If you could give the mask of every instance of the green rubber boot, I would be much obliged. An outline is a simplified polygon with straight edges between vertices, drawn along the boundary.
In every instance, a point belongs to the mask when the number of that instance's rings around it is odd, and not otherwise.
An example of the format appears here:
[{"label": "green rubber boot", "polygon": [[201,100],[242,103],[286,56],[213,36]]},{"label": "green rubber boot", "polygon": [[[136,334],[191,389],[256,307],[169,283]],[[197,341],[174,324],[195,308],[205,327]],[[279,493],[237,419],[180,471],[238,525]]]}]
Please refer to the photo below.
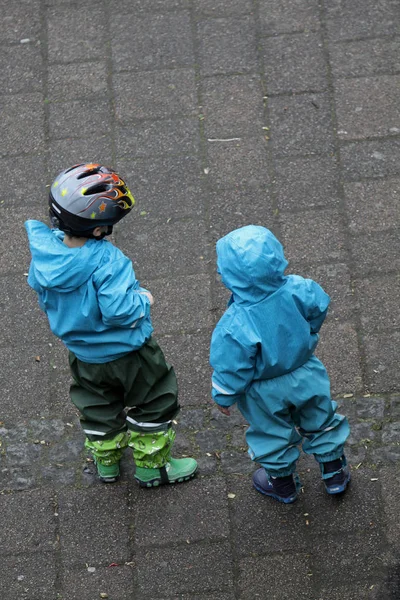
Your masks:
[{"label": "green rubber boot", "polygon": [[137,467],[136,469],[135,478],[141,487],[155,487],[166,484],[181,483],[190,480],[195,476],[197,469],[197,462],[191,458],[187,458],[177,459],[171,458],[165,465],[158,469],[152,468]]},{"label": "green rubber boot", "polygon": [[127,431],[120,433],[112,439],[106,440],[98,440],[92,441],[86,438],[85,443],[85,447],[91,450],[99,478],[104,483],[115,483],[119,477],[120,473],[119,463],[123,453],[124,448],[128,446],[130,435]]}]

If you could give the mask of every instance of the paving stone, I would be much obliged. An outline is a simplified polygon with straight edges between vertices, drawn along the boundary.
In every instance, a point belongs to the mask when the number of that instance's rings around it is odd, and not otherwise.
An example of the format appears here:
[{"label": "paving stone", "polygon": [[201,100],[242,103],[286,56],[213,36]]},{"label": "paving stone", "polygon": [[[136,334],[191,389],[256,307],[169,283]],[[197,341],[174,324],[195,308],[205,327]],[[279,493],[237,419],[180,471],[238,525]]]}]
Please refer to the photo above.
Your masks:
[{"label": "paving stone", "polygon": [[217,469],[218,462],[216,457],[210,457],[206,455],[202,456],[200,455],[196,455],[196,459],[198,466],[199,476],[201,477],[209,475],[212,475],[216,473]]},{"label": "paving stone", "polygon": [[0,136],[2,140],[7,140],[7,144],[1,146],[1,155],[4,156],[11,151],[15,154],[22,153],[37,152],[43,150],[44,138],[44,118],[43,103],[41,94],[35,93],[17,94],[10,96],[0,96],[0,109],[2,116],[0,128]]},{"label": "paving stone", "polygon": [[345,183],[344,188],[347,215],[349,219],[349,228],[351,232],[358,233],[364,232],[371,233],[391,228],[399,224],[400,219],[398,207],[400,199],[400,178],[391,178],[387,179]]},{"label": "paving stone", "polygon": [[351,322],[344,323],[338,322],[328,322],[323,325],[321,332],[321,339],[316,352],[317,356],[321,359],[327,369],[331,382],[331,391],[334,396],[340,393],[353,393],[362,390],[362,377],[359,352],[357,340],[357,334],[354,327]]},{"label": "paving stone", "polygon": [[15,556],[2,557],[2,576],[0,582],[0,595],[8,600],[31,600],[38,597],[42,600],[53,600],[55,597],[56,583],[57,577],[55,556],[49,552],[30,555],[22,554]]},{"label": "paving stone", "polygon": [[[207,195],[206,199],[209,205],[210,221],[211,222],[209,233],[214,244],[221,237],[233,230],[240,227],[251,224],[260,225],[273,229],[276,220],[271,188],[265,186],[257,187],[237,188],[229,186],[225,189],[212,189]],[[215,265],[215,249],[213,247],[213,259]]]},{"label": "paving stone", "polygon": [[52,488],[64,488],[64,486],[71,486],[77,483],[76,468],[67,468],[64,466],[50,466],[44,465],[41,470],[42,481],[46,484],[51,485]]},{"label": "paving stone", "polygon": [[385,444],[395,444],[399,445],[400,433],[400,423],[398,422],[396,423],[389,423],[385,424],[384,429],[382,433],[382,442]]},{"label": "paving stone", "polygon": [[60,139],[68,137],[74,137],[81,138],[84,136],[94,136],[111,132],[110,110],[109,101],[105,98],[101,98],[90,101],[79,100],[68,102],[50,103],[49,108],[49,125],[50,137],[53,139]]},{"label": "paving stone", "polygon": [[293,0],[277,3],[270,0],[261,0],[259,4],[259,9],[261,25],[263,34],[268,35],[279,33],[286,33],[307,30],[315,30],[320,28],[319,15],[319,8],[317,0]]},{"label": "paving stone", "polygon": [[367,141],[347,144],[340,149],[341,159],[343,170],[343,176],[345,181],[352,181],[366,178],[381,177],[388,177],[400,174],[400,140],[394,140],[372,141]]},{"label": "paving stone", "polygon": [[398,519],[396,516],[396,500],[399,496],[400,490],[400,479],[398,467],[384,467],[379,471],[382,488],[383,508],[386,519],[385,520],[387,524],[386,529],[386,534],[390,543],[395,545],[398,549],[398,544],[400,537],[400,524]]},{"label": "paving stone", "polygon": [[[156,300],[152,312],[152,319],[156,335],[175,332],[183,333],[210,327],[211,323],[209,288],[210,284],[209,279],[206,275],[193,275],[189,276],[155,280],[147,282],[143,281],[142,285],[151,291]],[[176,302],[177,298],[185,297],[186,301],[183,305]],[[192,306],[197,308],[193,311]]]},{"label": "paving stone", "polygon": [[112,165],[112,142],[110,136],[106,135],[95,137],[88,137],[81,139],[72,139],[54,140],[48,144],[50,152],[49,159],[49,173],[51,173],[51,180],[52,182],[59,172],[73,165],[84,162],[92,162],[102,164],[109,166]]},{"label": "paving stone", "polygon": [[132,565],[119,565],[112,568],[96,567],[94,572],[89,572],[87,568],[68,570],[63,576],[62,585],[62,589],[66,597],[70,600],[92,600],[95,598],[118,598],[118,600],[130,600],[134,597],[135,589],[133,578]]},{"label": "paving stone", "polygon": [[[196,273],[204,273],[206,269],[207,251],[205,225],[203,221],[187,219],[181,220],[171,220],[167,223],[155,223],[144,226],[133,235],[122,228],[119,233],[119,246],[123,252],[129,256],[134,256],[135,266],[140,273],[144,273],[147,278],[163,277],[181,275],[190,275]],[[151,246],[154,239],[163,239],[168,240],[167,246]]]},{"label": "paving stone", "polygon": [[327,318],[329,320],[338,320],[345,321],[351,319],[354,315],[355,310],[359,307],[355,302],[349,269],[346,264],[334,263],[336,264],[318,265],[311,265],[306,268],[297,270],[296,274],[306,278],[310,278],[317,282],[327,292],[331,299]]},{"label": "paving stone", "polygon": [[334,157],[317,156],[317,157],[279,159],[275,161],[275,177],[277,201],[279,209],[296,211],[318,207],[332,208],[337,206],[339,201],[338,186],[338,176],[336,160]]},{"label": "paving stone", "polygon": [[116,117],[119,123],[126,123],[133,119],[153,118],[170,118],[174,116],[194,116],[198,115],[195,84],[195,72],[191,69],[177,69],[164,71],[135,73],[133,89],[132,73],[120,73],[114,80]]},{"label": "paving stone", "polygon": [[[122,486],[111,486],[112,490],[103,485],[100,495],[96,489],[76,490],[63,490],[59,492],[58,501],[58,510],[60,517],[60,540],[63,563],[68,569],[72,566],[98,564],[123,563],[130,560],[129,545],[129,511],[127,505],[127,490]],[[113,518],[108,518],[111,513]]]},{"label": "paving stone", "polygon": [[398,30],[398,20],[396,17],[396,3],[391,0],[381,0],[379,4],[372,0],[355,0],[350,3],[344,3],[340,0],[335,0],[326,3],[327,19],[327,27],[330,38],[335,41],[340,41],[357,37],[375,37],[395,34]]},{"label": "paving stone", "polygon": [[320,588],[319,593],[321,600],[328,598],[331,600],[379,600],[379,598],[390,598],[386,595],[388,591],[384,584],[380,580],[380,578],[374,581],[370,581],[366,584],[358,584],[349,586],[348,581],[340,587],[338,585]]},{"label": "paving stone", "polygon": [[[15,346],[19,344],[25,345],[27,341],[32,344],[38,344],[42,349],[44,340],[49,339],[51,335],[47,318],[43,312],[39,307],[36,293],[27,286],[25,274],[19,275],[8,275],[0,277],[0,285],[2,288],[2,300],[0,303],[1,311],[0,322],[0,328],[2,332],[1,345],[11,345]],[[39,351],[35,356],[40,355]]]},{"label": "paving stone", "polygon": [[10,421],[19,421],[24,417],[34,418],[48,415],[49,388],[48,381],[48,368],[45,359],[38,362],[34,359],[37,355],[44,356],[39,345],[33,349],[31,345],[26,345],[22,354],[19,347],[0,348],[0,358],[2,366],[0,374],[0,381],[2,392],[2,414]]},{"label": "paving stone", "polygon": [[40,48],[36,45],[30,44],[25,44],[18,47],[2,47],[2,54],[0,58],[0,88],[2,93],[41,92],[42,88],[42,76],[41,69],[43,68]]},{"label": "paving stone", "polygon": [[361,276],[371,273],[381,273],[387,271],[393,271],[398,267],[400,254],[399,251],[399,238],[396,231],[394,229],[386,231],[378,231],[351,238],[352,253],[354,262],[355,271]]},{"label": "paving stone", "polygon": [[123,229],[136,227],[140,229],[142,221],[158,219],[166,221],[171,218],[181,218],[194,215],[202,215],[204,211],[205,195],[200,159],[191,156],[171,157],[132,160],[128,159],[118,159],[116,169],[127,182],[136,200],[139,213],[135,218],[136,225],[129,225],[129,219],[122,220],[118,227]]},{"label": "paving stone", "polygon": [[397,465],[400,461],[400,448],[397,446],[389,446],[383,447],[372,448],[370,454],[370,459],[372,464],[376,466],[377,464],[379,467],[386,466]]},{"label": "paving stone", "polygon": [[366,469],[363,465],[357,470],[353,468],[351,482],[346,492],[343,496],[332,497],[327,494],[319,477],[310,477],[305,488],[306,507],[309,514],[309,533],[313,536],[314,542],[322,535],[337,541],[341,537],[351,535],[353,540],[363,535],[365,536],[365,548],[379,540],[383,518],[381,489],[380,478],[375,471]]},{"label": "paving stone", "polygon": [[392,392],[397,390],[399,386],[399,373],[396,354],[393,352],[400,340],[400,333],[397,331],[383,333],[369,334],[367,338],[364,338],[364,345],[366,356],[366,361],[367,381],[368,389],[372,392]]},{"label": "paving stone", "polygon": [[[228,500],[225,480],[218,478],[201,480],[197,478],[183,485],[170,486],[155,490],[142,490],[135,503],[136,514],[135,529],[135,540],[139,547],[146,547],[164,544],[173,545],[184,543],[190,544],[208,539],[227,539],[229,535]],[[148,512],[149,491],[151,495],[152,510]]]},{"label": "paving stone", "polygon": [[394,395],[390,397],[390,415],[394,418],[399,418],[400,420],[400,396],[398,395]]},{"label": "paving stone", "polygon": [[350,42],[331,44],[329,47],[330,59],[333,75],[336,77],[363,77],[388,73],[395,73],[399,71],[400,67],[400,40],[387,38],[362,40]]},{"label": "paving stone", "polygon": [[254,465],[250,459],[247,453],[243,451],[241,452],[229,450],[221,453],[221,468],[224,473],[229,474],[249,474],[253,473],[254,469]]},{"label": "paving stone", "polygon": [[263,105],[261,80],[259,75],[234,75],[232,76],[219,76],[204,80],[202,86],[202,102],[204,109],[204,119],[205,135],[209,138],[227,138],[244,135],[249,135],[263,132],[262,128],[264,124],[264,109]]},{"label": "paving stone", "polygon": [[400,107],[397,93],[400,82],[400,77],[392,76],[375,77],[339,80],[335,84],[335,90],[336,110],[338,122],[338,136],[343,139],[361,139],[394,135],[400,133],[398,118]]},{"label": "paving stone", "polygon": [[53,443],[49,451],[49,462],[60,464],[77,463],[84,450],[84,434],[79,432],[75,439],[65,441],[57,443]]},{"label": "paving stone", "polygon": [[[287,593],[294,596],[300,600],[308,600],[311,596],[312,586],[310,572],[310,560],[309,556],[296,555],[285,551],[284,554],[276,556],[249,557],[240,561],[239,566],[239,582],[240,598],[244,600],[252,600],[255,598],[262,598],[265,593],[267,584],[270,590],[282,589],[282,573],[291,573],[285,577],[285,594]],[[268,572],[268,585],[265,578],[266,568]]]},{"label": "paving stone", "polygon": [[[226,593],[232,590],[233,585],[232,560],[229,542],[219,542],[205,545],[193,544],[187,544],[183,547],[175,546],[168,548],[168,558],[164,548],[146,551],[146,561],[141,561],[137,568],[137,589],[139,594],[154,597],[177,595],[188,593],[199,594],[207,590],[211,592],[222,591]],[[158,578],[154,577],[154,564],[158,565]],[[218,563],[217,571],[212,567]]]},{"label": "paving stone", "polygon": [[323,536],[323,539],[316,541],[314,551],[317,558],[312,566],[313,580],[328,587],[334,587],[341,581],[357,581],[360,586],[364,583],[375,581],[381,579],[384,572],[383,561],[377,560],[377,556],[382,556],[385,549],[385,541],[376,532],[367,532],[355,534],[348,538],[335,540],[328,536]]},{"label": "paving stone", "polygon": [[23,442],[27,440],[29,436],[28,429],[26,424],[7,422],[2,421],[3,424],[0,428],[0,438],[3,442],[5,441],[8,443],[19,442]]},{"label": "paving stone", "polygon": [[239,15],[252,14],[254,8],[251,0],[218,0],[217,2],[214,0],[194,0],[193,5],[196,14],[219,17],[220,16],[234,16]]},{"label": "paving stone", "polygon": [[358,397],[342,399],[337,399],[338,406],[339,410],[344,412],[345,415],[354,419],[380,420],[384,419],[385,409],[385,398],[367,397]]},{"label": "paving stone", "polygon": [[[27,235],[24,226],[24,221],[26,218],[43,221],[47,219],[48,210],[46,206],[33,205],[27,214],[26,208],[18,207],[14,207],[0,208],[0,212],[3,225],[9,234],[6,238],[2,238],[0,244],[0,251],[1,255],[0,264],[0,274],[8,273],[19,274],[28,272],[31,257]],[[26,275],[17,279],[26,294],[30,289],[26,281]]]},{"label": "paving stone", "polygon": [[208,142],[207,147],[208,167],[209,171],[208,178],[212,186],[217,186],[233,188],[234,186],[255,187],[259,187],[267,184],[269,180],[266,146],[266,141],[261,135],[250,139],[244,138],[230,142]]},{"label": "paving stone", "polygon": [[117,128],[117,153],[119,157],[127,155],[134,157],[159,156],[169,156],[172,154],[186,154],[192,155],[199,150],[200,140],[198,119],[193,118],[189,119],[161,120],[153,122],[149,121],[138,122],[130,126]]},{"label": "paving stone", "polygon": [[374,430],[374,424],[365,422],[363,423],[353,423],[351,428],[351,432],[349,437],[347,441],[349,445],[354,445],[358,444],[367,445],[372,442],[380,442],[381,436],[379,431]]},{"label": "paving stone", "polygon": [[273,150],[275,156],[328,152],[333,151],[333,142],[329,101],[327,94],[305,94],[298,96],[285,96],[269,98],[267,105],[270,117],[270,129],[271,139],[269,143]]},{"label": "paving stone", "polygon": [[[37,155],[29,156],[25,156],[8,158],[7,157],[0,159],[0,168],[7,183],[10,191],[6,193],[4,189],[0,196],[0,203],[1,209],[11,206],[15,206],[20,203],[26,206],[27,198],[29,199],[29,206],[38,203],[43,204],[43,208],[47,206],[48,191],[45,186],[47,177],[46,174],[44,155]],[[30,216],[25,213],[26,217]]]},{"label": "paving stone", "polygon": [[203,75],[211,75],[224,73],[257,71],[257,48],[255,34],[254,18],[250,15],[238,18],[201,19],[197,24],[198,52],[201,71]]},{"label": "paving stone", "polygon": [[[209,411],[204,408],[198,409],[192,408],[183,410],[179,414],[175,419],[178,423],[180,429],[197,430],[204,429],[206,426],[206,422],[208,419],[208,415]],[[0,430],[0,436],[1,434],[1,428]]]},{"label": "paving stone", "polygon": [[[2,526],[0,530],[0,552],[1,556],[12,554],[16,552],[35,553],[54,550],[56,541],[56,530],[54,514],[54,498],[48,491],[33,490],[16,494],[0,495],[0,504],[2,519]],[[32,507],[35,507],[35,517],[32,519]]]},{"label": "paving stone", "polygon": [[322,42],[320,33],[307,33],[283,35],[265,38],[262,42],[262,48],[266,81],[266,87],[268,95],[280,93],[290,93],[308,91],[319,91],[327,88],[327,71]]},{"label": "paving stone", "polygon": [[78,98],[87,99],[93,99],[106,96],[107,92],[107,72],[105,62],[99,61],[95,63],[83,63],[65,64],[61,69],[59,65],[50,65],[48,68],[48,99],[51,101],[63,101],[74,100]]},{"label": "paving stone", "polygon": [[285,248],[285,254],[288,261],[308,263],[337,261],[345,258],[345,247],[344,230],[340,213],[334,209],[329,209],[322,211],[307,211],[296,214],[281,214],[282,230],[282,242]]},{"label": "paving stone", "polygon": [[171,0],[166,4],[164,0],[114,0],[113,4],[117,11],[127,13],[146,12],[167,12],[190,7],[191,0]]},{"label": "paving stone", "polygon": [[201,451],[212,454],[218,453],[219,454],[221,450],[225,450],[228,442],[227,437],[227,431],[223,436],[220,431],[207,429],[196,433],[195,440]]},{"label": "paving stone", "polygon": [[2,468],[0,471],[0,489],[1,493],[12,491],[13,492],[20,492],[34,489],[38,489],[40,478],[31,465],[28,467],[18,467]]},{"label": "paving stone", "polygon": [[15,5],[4,1],[1,3],[2,17],[2,26],[0,34],[0,43],[19,43],[24,39],[28,39],[32,42],[36,41],[39,37],[41,28],[40,7],[40,2],[37,0],[23,0]]},{"label": "paving stone", "polygon": [[[179,401],[184,407],[193,405],[198,406],[210,402],[211,386],[211,369],[209,365],[209,349],[210,335],[198,334],[192,335],[185,335],[185,334],[160,337],[158,341],[168,361],[174,366],[178,380],[179,392]],[[204,415],[203,409],[198,411],[182,411],[177,419],[183,428],[189,425],[189,414],[193,419],[196,414],[200,415]],[[202,428],[199,423],[195,428]]]},{"label": "paving stone", "polygon": [[103,59],[107,51],[107,23],[104,17],[104,11],[101,7],[82,5],[77,6],[56,7],[47,11],[48,36],[48,58],[50,62],[70,62],[78,60]]},{"label": "paving stone", "polygon": [[38,444],[33,444],[20,443],[16,444],[7,444],[6,453],[6,461],[8,466],[28,466],[33,462],[40,459],[42,451],[42,447]]},{"label": "paving stone", "polygon": [[206,593],[206,595],[201,594],[197,595],[198,594],[192,595],[193,594],[188,595],[184,594],[184,595],[179,594],[179,595],[168,596],[168,599],[164,596],[159,600],[235,600],[235,596],[233,591],[230,593],[225,593],[219,592],[215,593]]},{"label": "paving stone", "polygon": [[360,311],[361,323],[364,329],[367,334],[375,330],[399,328],[400,322],[400,318],[398,312],[398,301],[400,293],[400,277],[392,276],[377,276],[366,279],[356,281],[356,289],[360,304]]},{"label": "paving stone", "polygon": [[[165,14],[159,14],[153,13],[148,15],[127,14],[123,12],[114,14],[111,21],[112,49],[113,61],[117,70],[144,71],[149,70],[191,66],[194,62],[193,45],[191,32],[190,15],[186,12],[181,12]],[[121,36],[121,30],[129,30],[129,36]]]}]

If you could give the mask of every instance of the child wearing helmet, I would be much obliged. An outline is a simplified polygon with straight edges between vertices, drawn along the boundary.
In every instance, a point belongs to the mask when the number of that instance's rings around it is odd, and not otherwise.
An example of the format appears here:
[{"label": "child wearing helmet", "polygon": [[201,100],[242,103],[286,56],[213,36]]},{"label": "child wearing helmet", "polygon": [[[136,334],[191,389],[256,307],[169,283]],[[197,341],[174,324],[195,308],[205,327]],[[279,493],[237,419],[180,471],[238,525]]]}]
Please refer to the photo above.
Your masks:
[{"label": "child wearing helmet", "polygon": [[351,477],[344,454],[344,444],[350,432],[347,419],[336,412],[336,403],[331,400],[329,379],[324,365],[313,355],[319,338],[318,333],[325,318],[330,298],[316,282],[294,275],[284,276],[287,265],[282,246],[275,236],[266,228],[250,225],[233,231],[217,242],[217,267],[223,283],[232,293],[228,307],[212,334],[210,361],[214,370],[212,378],[212,396],[222,413],[229,416],[229,407],[235,403],[250,425],[246,433],[250,457],[262,466],[253,474],[253,484],[257,491],[286,504],[294,502],[301,486],[296,471],[300,442],[305,453],[313,455],[319,464],[326,491],[332,495],[345,492]]},{"label": "child wearing helmet", "polygon": [[153,298],[149,291],[141,287],[135,276],[131,261],[117,247],[103,238],[111,234],[113,226],[129,213],[134,204],[134,198],[123,180],[112,170],[101,165],[85,163],[74,166],[60,173],[50,187],[49,208],[52,230],[41,222],[30,220],[25,223],[32,257],[27,283],[37,292],[40,307],[46,312],[52,332],[63,341],[69,351],[69,364],[74,381],[70,389],[71,400],[80,412],[82,428],[86,436],[85,446],[92,452],[100,479],[106,483],[115,482],[119,476],[119,464],[124,448],[131,446],[136,466],[135,479],[144,487],[185,481],[196,475],[197,463],[192,458],[176,459],[171,457],[171,449],[176,435],[171,424],[179,409],[176,378],[173,368],[167,364],[160,348],[152,336],[153,329],[150,314]]}]

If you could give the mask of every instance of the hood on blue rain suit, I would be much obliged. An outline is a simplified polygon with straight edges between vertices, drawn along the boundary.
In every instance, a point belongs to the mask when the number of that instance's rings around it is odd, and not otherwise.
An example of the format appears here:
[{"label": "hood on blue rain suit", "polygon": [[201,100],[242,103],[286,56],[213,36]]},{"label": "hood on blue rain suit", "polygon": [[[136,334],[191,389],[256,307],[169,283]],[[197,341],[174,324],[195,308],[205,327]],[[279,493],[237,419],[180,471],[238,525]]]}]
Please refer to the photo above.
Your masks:
[{"label": "hood on blue rain suit", "polygon": [[131,261],[117,248],[106,240],[98,241],[90,238],[81,248],[70,248],[63,243],[64,233],[58,230],[51,230],[41,222],[30,220],[25,223],[32,257],[27,283],[37,292],[40,307],[46,312],[52,332],[82,361],[90,363],[104,363],[118,358],[142,346],[151,337],[150,303],[147,296],[138,292],[143,291],[136,279]]},{"label": "hood on blue rain suit", "polygon": [[253,383],[278,377],[293,371],[307,362],[313,354],[318,342],[318,332],[326,315],[330,298],[316,282],[294,275],[284,276],[287,264],[281,244],[269,230],[263,227],[250,225],[231,232],[217,242],[217,267],[223,283],[232,293],[228,308],[218,323],[212,335],[210,361],[214,371],[212,379],[212,394],[215,401],[222,406],[229,407],[245,395],[250,394]]}]

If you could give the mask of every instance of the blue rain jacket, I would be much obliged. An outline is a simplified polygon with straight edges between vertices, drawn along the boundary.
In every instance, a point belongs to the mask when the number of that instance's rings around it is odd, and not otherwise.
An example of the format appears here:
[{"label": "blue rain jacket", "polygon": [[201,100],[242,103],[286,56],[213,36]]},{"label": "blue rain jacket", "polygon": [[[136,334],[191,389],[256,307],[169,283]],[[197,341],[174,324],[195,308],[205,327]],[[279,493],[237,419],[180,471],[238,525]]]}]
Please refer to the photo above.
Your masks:
[{"label": "blue rain jacket", "polygon": [[318,332],[326,316],[330,298],[316,282],[294,275],[284,276],[287,264],[281,244],[269,230],[263,227],[250,225],[231,232],[217,242],[217,267],[223,283],[232,293],[228,308],[218,323],[212,335],[210,361],[214,370],[212,378],[212,396],[219,405],[228,407],[246,397],[246,405],[251,404],[252,390],[258,398],[261,383],[289,373],[304,365],[312,357],[319,339]]},{"label": "blue rain jacket", "polygon": [[150,337],[153,330],[150,315],[150,303],[147,296],[138,292],[144,291],[136,280],[131,261],[117,248],[107,240],[98,241],[90,238],[81,248],[69,248],[63,243],[64,233],[58,230],[51,230],[41,222],[30,220],[25,223],[32,257],[27,283],[37,292],[40,307],[46,312],[52,332],[81,360],[88,363],[103,363],[111,361],[141,347]]}]

